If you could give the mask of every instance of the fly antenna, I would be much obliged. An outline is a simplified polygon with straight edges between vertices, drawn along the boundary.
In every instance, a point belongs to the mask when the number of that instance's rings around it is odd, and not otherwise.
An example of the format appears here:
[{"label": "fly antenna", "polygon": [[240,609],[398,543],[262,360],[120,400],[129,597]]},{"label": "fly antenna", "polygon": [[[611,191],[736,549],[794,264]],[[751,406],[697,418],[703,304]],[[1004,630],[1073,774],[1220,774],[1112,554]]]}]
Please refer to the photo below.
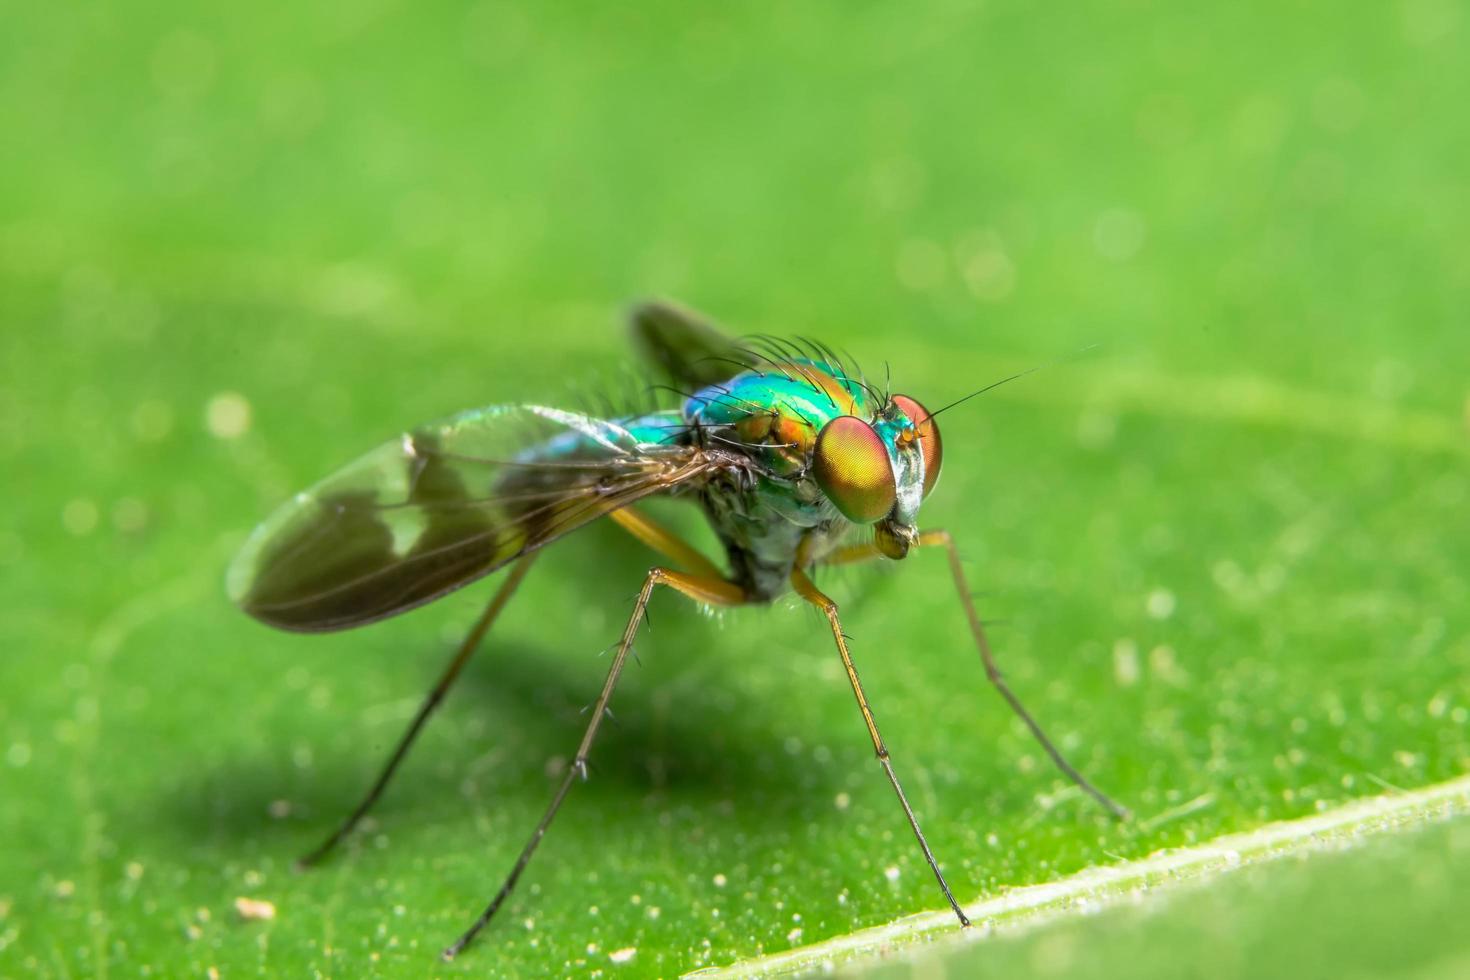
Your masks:
[{"label": "fly antenna", "polygon": [[1090,344],[1080,349],[1067,357],[1055,359],[1032,367],[996,381],[966,395],[929,414],[930,419],[954,407],[982,394],[1015,380],[1028,376],[1044,369],[1076,358],[1097,349],[1100,345],[1096,344]]}]

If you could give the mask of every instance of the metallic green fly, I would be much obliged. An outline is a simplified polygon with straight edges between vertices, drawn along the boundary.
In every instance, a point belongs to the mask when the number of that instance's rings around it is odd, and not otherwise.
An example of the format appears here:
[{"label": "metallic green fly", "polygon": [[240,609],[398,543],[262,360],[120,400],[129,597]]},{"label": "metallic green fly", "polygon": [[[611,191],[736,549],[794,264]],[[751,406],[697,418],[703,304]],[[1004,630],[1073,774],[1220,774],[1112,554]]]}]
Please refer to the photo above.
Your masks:
[{"label": "metallic green fly", "polygon": [[[916,547],[942,547],[987,675],[1063,773],[1117,816],[1127,814],[1068,764],[1005,683],[996,667],[950,534],[917,527],[920,505],[939,479],[943,449],[936,417],[911,397],[878,389],[847,360],[821,344],[763,338],[736,344],[686,310],[652,302],[632,311],[633,338],[647,358],[676,382],[681,407],[612,420],[533,404],[479,409],[409,432],[366,455],[285,504],[254,532],[228,571],[228,593],[246,612],[269,625],[299,632],[353,628],[410,610],[508,565],[507,576],[435,685],[366,796],[334,832],[301,862],[314,865],[351,831],[382,793],[412,743],[526,573],[541,547],[606,516],[672,564],[652,567],[647,574],[571,765],[500,889],[476,921],[443,954],[453,958],[493,917],[511,892],[577,778],[586,778],[588,758],[653,591],[664,585],[700,604],[727,606],[767,603],[792,591],[824,613],[875,752],[939,886],[962,925],[970,923],[949,889],[901,787],[850,654],[836,604],[809,577],[813,567],[904,557]],[[654,495],[688,500],[699,504],[726,549],[724,568],[634,508]],[[871,529],[867,540],[851,541],[854,529]]]}]

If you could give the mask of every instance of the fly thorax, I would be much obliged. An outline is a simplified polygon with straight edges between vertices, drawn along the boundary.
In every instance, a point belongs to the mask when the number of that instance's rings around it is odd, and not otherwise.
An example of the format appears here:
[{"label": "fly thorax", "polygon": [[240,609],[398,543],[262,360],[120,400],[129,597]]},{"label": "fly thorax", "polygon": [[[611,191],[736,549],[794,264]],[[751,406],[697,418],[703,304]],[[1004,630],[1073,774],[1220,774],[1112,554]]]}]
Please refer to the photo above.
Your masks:
[{"label": "fly thorax", "polygon": [[796,474],[804,468],[814,438],[809,425],[791,415],[772,410],[768,412],[755,412],[737,421],[732,427],[738,444],[758,459],[767,470],[782,475]]},{"label": "fly thorax", "polygon": [[812,527],[840,517],[810,476],[802,475],[791,479],[763,477],[758,480],[756,490],[758,507],[767,514],[784,520],[801,527]]}]

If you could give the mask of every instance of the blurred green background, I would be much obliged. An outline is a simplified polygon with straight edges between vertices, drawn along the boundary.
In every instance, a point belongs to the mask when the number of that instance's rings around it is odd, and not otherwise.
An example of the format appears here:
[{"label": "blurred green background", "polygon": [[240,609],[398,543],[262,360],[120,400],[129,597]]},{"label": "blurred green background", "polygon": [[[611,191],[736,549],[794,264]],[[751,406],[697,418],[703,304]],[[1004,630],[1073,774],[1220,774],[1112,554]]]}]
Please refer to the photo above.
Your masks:
[{"label": "blurred green background", "polygon": [[[1025,3],[469,4],[368,1],[281,9],[221,4],[7,4],[0,51],[0,459],[9,493],[0,517],[0,832],[0,974],[327,974],[666,975],[823,940],[940,902],[879,773],[821,619],[788,603],[711,618],[663,599],[594,762],[500,923],[458,964],[433,959],[490,895],[538,815],[576,738],[648,556],[604,527],[574,535],[540,564],[351,853],[310,876],[288,870],[358,795],[480,602],[486,586],[369,630],[325,637],[276,635],[229,608],[219,582],[231,552],[271,506],[363,450],[420,421],[486,402],[573,399],[626,359],[619,311],[640,295],[675,295],[739,330],[820,335],[932,405],[1027,367],[1061,361],[946,415],[946,472],[924,515],[958,535],[1012,683],[1084,768],[1142,818],[1118,827],[1067,788],[984,682],[937,555],[831,578],[871,700],[936,851],[962,900],[1460,775],[1470,768],[1470,477],[1470,112],[1470,12],[1454,0],[1380,3]],[[1432,965],[1470,949],[1464,933],[1401,917],[1382,921]],[[1194,959],[1211,906],[1198,900],[1147,945],[1165,959]],[[1297,903],[1301,943],[1374,944],[1372,914],[1334,931]],[[274,901],[273,922],[238,922],[237,896]],[[1412,877],[1362,898],[1402,908]]]}]

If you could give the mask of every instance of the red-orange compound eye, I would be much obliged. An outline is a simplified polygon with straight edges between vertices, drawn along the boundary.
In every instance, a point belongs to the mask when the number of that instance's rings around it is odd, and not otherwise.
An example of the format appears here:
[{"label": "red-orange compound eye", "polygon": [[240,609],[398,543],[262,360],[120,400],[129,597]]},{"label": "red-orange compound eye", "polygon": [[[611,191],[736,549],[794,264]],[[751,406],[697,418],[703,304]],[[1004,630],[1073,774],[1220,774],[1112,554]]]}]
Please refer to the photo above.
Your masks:
[{"label": "red-orange compound eye", "polygon": [[826,424],[818,434],[813,457],[813,475],[824,493],[848,520],[862,524],[873,523],[888,514],[895,504],[896,484],[888,452],[880,436],[866,421],[853,416],[842,416]]},{"label": "red-orange compound eye", "polygon": [[930,493],[938,479],[942,464],[942,442],[936,421],[930,420],[928,411],[914,399],[903,395],[894,395],[892,401],[913,423],[918,433],[925,466],[923,493],[925,497]]}]

